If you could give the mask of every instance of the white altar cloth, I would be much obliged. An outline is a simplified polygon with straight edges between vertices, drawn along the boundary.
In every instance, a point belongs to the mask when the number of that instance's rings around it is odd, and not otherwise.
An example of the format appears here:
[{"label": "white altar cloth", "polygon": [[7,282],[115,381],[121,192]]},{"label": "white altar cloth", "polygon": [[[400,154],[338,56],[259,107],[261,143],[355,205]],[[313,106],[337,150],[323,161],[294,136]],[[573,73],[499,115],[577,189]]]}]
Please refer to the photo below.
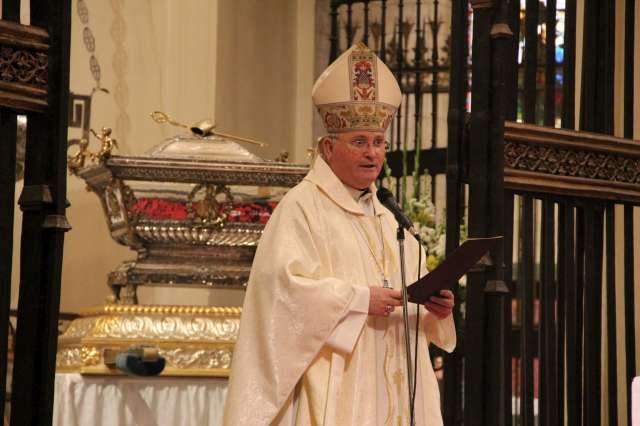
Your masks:
[{"label": "white altar cloth", "polygon": [[150,378],[83,376],[79,374],[56,374],[53,425],[58,426],[172,426],[176,425],[185,426],[221,425],[225,398],[227,391],[227,380],[210,378],[176,378],[154,377]]}]

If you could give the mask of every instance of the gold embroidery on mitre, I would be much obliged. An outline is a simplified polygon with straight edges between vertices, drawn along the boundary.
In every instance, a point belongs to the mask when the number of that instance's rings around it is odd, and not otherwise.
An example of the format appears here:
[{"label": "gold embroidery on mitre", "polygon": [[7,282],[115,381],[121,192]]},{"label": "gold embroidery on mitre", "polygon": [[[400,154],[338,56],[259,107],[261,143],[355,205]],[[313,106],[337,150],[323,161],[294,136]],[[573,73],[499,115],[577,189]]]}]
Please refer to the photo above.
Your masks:
[{"label": "gold embroidery on mitre", "polygon": [[351,88],[351,101],[376,101],[378,98],[378,85],[377,62],[377,56],[365,46],[362,42],[358,43],[349,56],[349,73]]},{"label": "gold embroidery on mitre", "polygon": [[397,109],[391,105],[379,102],[346,102],[342,103],[338,103],[319,105],[318,110],[323,120],[323,123],[326,129],[331,132],[343,132],[357,130],[380,130],[385,131],[389,125]]}]

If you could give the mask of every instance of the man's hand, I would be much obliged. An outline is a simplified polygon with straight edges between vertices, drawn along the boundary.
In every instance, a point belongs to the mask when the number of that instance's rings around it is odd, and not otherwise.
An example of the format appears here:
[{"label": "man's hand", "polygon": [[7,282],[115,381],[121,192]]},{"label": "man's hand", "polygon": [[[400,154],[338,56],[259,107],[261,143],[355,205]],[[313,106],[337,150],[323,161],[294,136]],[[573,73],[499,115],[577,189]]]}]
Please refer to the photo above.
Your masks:
[{"label": "man's hand", "polygon": [[451,313],[454,306],[454,297],[453,293],[449,290],[441,290],[439,296],[431,296],[428,302],[423,305],[433,314],[440,319],[444,319],[448,317]]},{"label": "man's hand", "polygon": [[402,306],[402,296],[401,291],[378,287],[370,287],[370,292],[369,313],[370,315],[386,317],[394,310],[396,306]]}]

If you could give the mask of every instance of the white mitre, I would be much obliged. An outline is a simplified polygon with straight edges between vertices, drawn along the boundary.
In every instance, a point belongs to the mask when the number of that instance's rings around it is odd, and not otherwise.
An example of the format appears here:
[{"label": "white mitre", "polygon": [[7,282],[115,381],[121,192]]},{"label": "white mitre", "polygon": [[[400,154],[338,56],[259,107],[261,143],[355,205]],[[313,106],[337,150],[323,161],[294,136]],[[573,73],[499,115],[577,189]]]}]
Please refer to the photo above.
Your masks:
[{"label": "white mitre", "polygon": [[315,83],[312,92],[312,99],[328,132],[333,133],[360,130],[385,131],[390,123],[401,102],[402,96],[400,88],[394,75],[384,63],[364,43],[358,43],[347,50],[331,64],[320,76]]}]

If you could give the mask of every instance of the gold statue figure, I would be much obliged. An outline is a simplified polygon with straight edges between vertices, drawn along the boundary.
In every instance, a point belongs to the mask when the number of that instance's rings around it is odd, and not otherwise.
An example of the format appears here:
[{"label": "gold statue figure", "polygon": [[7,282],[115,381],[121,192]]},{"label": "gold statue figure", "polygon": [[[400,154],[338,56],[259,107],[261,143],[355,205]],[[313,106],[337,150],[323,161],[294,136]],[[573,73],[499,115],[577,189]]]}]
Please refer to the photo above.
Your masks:
[{"label": "gold statue figure", "polygon": [[75,174],[77,170],[81,169],[85,167],[86,158],[90,158],[94,155],[88,150],[89,140],[83,137],[78,143],[80,149],[73,155],[68,157],[67,163],[69,171]]},{"label": "gold statue figure", "polygon": [[88,149],[90,143],[89,139],[84,137],[78,141],[76,140],[70,141],[70,145],[78,144],[79,149],[75,154],[68,156],[67,160],[69,172],[77,175],[78,171],[88,166],[87,159],[92,162],[103,162],[110,156],[113,149],[118,147],[117,141],[111,137],[112,129],[108,127],[102,127],[99,136],[95,130],[90,129],[91,134],[101,142],[101,148],[96,154]]},{"label": "gold statue figure", "polygon": [[92,154],[94,159],[101,161],[103,161],[111,155],[111,152],[114,147],[118,147],[116,139],[111,138],[112,129],[108,127],[102,127],[100,136],[92,129],[90,129],[91,133],[98,139],[101,141],[101,146],[100,151],[96,154]]}]

